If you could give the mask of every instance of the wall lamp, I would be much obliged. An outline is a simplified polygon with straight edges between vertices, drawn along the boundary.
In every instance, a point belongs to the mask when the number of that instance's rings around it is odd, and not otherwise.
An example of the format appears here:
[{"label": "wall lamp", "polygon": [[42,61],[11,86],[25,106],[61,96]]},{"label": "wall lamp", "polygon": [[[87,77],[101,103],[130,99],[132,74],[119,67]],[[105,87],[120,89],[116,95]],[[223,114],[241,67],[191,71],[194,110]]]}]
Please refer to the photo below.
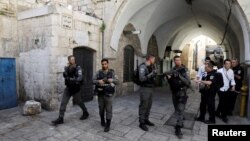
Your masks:
[{"label": "wall lamp", "polygon": [[137,35],[141,34],[141,30],[136,30],[132,31],[123,31],[124,36],[125,35],[129,35],[134,34],[132,35]]}]

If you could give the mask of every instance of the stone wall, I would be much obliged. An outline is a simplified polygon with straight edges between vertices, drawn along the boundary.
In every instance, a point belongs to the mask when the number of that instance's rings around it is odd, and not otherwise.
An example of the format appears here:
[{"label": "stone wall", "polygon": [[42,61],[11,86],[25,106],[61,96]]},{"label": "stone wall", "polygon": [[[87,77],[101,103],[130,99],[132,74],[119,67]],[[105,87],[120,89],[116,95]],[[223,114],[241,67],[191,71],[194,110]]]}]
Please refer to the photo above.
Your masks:
[{"label": "stone wall", "polygon": [[73,51],[73,48],[82,46],[90,48],[97,51],[95,60],[99,62],[100,60],[100,30],[99,30],[101,22],[93,18],[67,9],[58,5],[53,5],[19,13],[18,21],[20,52],[20,84],[22,96],[21,97],[25,100],[30,99],[34,99],[42,103],[43,108],[50,110],[58,109],[58,103],[64,88],[64,80],[62,75],[64,67],[67,63],[67,56],[72,55]]},{"label": "stone wall", "polygon": [[[158,46],[156,38],[154,35],[152,35],[148,43],[147,54],[150,54],[155,56],[156,58],[155,63],[156,63],[155,67],[156,65],[157,73],[160,74],[161,74],[163,70],[161,70],[161,63],[160,65],[161,58],[159,57]],[[162,81],[161,76],[157,76],[156,79],[156,86],[162,86]],[[163,69],[163,66],[162,67]]]},{"label": "stone wall", "polygon": [[18,48],[17,39],[18,41],[17,34],[17,22],[15,18],[13,17],[9,17],[2,15],[0,15],[0,57],[17,57],[19,52]]},{"label": "stone wall", "polygon": [[[115,71],[118,77],[119,81],[119,86],[118,84],[116,94],[118,95],[122,95],[129,94],[133,92],[134,92],[134,87],[135,87],[133,82],[128,82],[124,83],[123,80],[124,61],[124,48],[129,45],[133,47],[135,52],[135,65],[134,65],[136,68],[136,59],[138,58],[139,64],[140,62],[141,64],[143,55],[141,53],[141,46],[140,41],[137,35],[126,35],[122,34],[120,38],[119,45],[119,49],[117,53],[117,57],[116,58],[111,60],[110,63],[110,68],[113,68]],[[129,31],[134,30],[134,26],[132,24],[128,24],[124,29],[124,31]],[[139,57],[137,57],[138,55]]]},{"label": "stone wall", "polygon": [[[248,20],[248,24],[247,25],[249,29],[250,23],[250,2],[247,0],[238,0],[239,3],[242,9],[242,10],[246,16],[247,20]],[[246,59],[245,58],[246,68],[247,71],[245,72],[248,74],[250,73],[250,58],[248,54],[250,53],[246,53],[248,51],[249,51],[249,49],[247,50],[246,48],[245,53],[245,55]],[[249,120],[250,118],[250,96],[249,96],[248,97],[248,99],[247,104],[248,102],[247,109],[247,116]],[[248,84],[248,90],[250,87],[250,75],[246,75],[245,76],[245,80]],[[248,29],[248,35],[250,35],[250,31]],[[250,90],[248,93],[248,96],[250,93]],[[249,41],[250,43],[250,38]]]},{"label": "stone wall", "polygon": [[[18,25],[19,33],[20,57],[20,87],[21,99],[25,100],[32,99],[39,101],[42,103],[43,108],[48,109],[57,109],[57,101],[54,99],[57,97],[57,93],[56,89],[57,81],[56,77],[59,67],[57,63],[61,60],[66,61],[67,54],[71,51],[66,48],[62,48],[60,53],[61,57],[55,55],[59,53],[56,49],[59,43],[58,40],[58,34],[55,30],[60,24],[59,15],[48,13],[44,15],[32,17],[21,17],[27,13],[21,13],[20,12],[19,17]],[[32,10],[27,12],[28,13],[36,12]]]},{"label": "stone wall", "polygon": [[156,38],[153,34],[148,43],[148,45],[147,54],[150,54],[155,56],[156,58],[156,64],[159,64],[160,58],[159,59],[158,47]]}]

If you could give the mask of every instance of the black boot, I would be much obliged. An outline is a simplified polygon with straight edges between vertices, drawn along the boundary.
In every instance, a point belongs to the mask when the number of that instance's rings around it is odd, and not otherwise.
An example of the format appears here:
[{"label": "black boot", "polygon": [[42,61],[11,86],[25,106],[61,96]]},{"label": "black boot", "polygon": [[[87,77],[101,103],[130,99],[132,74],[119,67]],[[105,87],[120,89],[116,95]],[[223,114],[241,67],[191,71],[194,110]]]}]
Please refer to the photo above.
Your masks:
[{"label": "black boot", "polygon": [[63,124],[64,122],[63,117],[58,117],[56,120],[52,121],[51,121],[54,126],[55,124],[55,126],[59,124]]},{"label": "black boot", "polygon": [[176,126],[175,129],[175,133],[178,138],[181,139],[183,138],[183,135],[181,131],[181,127],[180,126]]},{"label": "black boot", "polygon": [[104,116],[101,116],[101,126],[105,127],[105,125],[106,125]]},{"label": "black boot", "polygon": [[215,115],[216,117],[221,118],[221,116],[220,112],[216,112]]},{"label": "black boot", "polygon": [[223,117],[221,118],[224,123],[228,123],[228,118],[227,117]]},{"label": "black boot", "polygon": [[107,118],[105,128],[104,127],[104,132],[109,132],[110,128],[111,120],[108,120]]},{"label": "black boot", "polygon": [[145,120],[145,124],[151,126],[155,126],[154,123],[150,122],[149,120]]},{"label": "black boot", "polygon": [[200,116],[197,118],[195,118],[196,121],[205,122],[205,118],[204,118]]},{"label": "black boot", "polygon": [[140,123],[139,127],[143,130],[146,131],[148,131],[148,128],[145,123]]},{"label": "black boot", "polygon": [[215,120],[206,120],[205,123],[208,124],[215,124],[216,123]]},{"label": "black boot", "polygon": [[89,113],[86,111],[84,112],[83,113],[83,114],[80,118],[80,120],[84,120],[88,118],[89,117]]}]

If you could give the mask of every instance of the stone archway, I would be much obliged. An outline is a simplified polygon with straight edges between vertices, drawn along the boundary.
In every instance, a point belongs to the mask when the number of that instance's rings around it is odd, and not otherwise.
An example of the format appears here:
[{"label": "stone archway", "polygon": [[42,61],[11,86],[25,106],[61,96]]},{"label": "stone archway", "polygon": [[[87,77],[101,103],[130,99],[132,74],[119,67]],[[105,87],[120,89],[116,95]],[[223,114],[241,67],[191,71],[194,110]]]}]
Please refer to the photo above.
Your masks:
[{"label": "stone archway", "polygon": [[[190,10],[190,4],[186,3],[186,1],[166,0],[153,1],[151,0],[137,0],[139,1],[126,0],[120,6],[111,24],[113,29],[109,31],[107,31],[110,35],[106,44],[110,48],[106,50],[114,50],[114,52],[119,52],[120,48],[125,46],[120,46],[120,35],[123,31],[127,23],[132,23],[137,29],[141,30],[141,34],[138,36],[141,43],[141,51],[146,54],[149,41],[152,35],[155,35],[158,46],[158,52],[160,57],[163,58],[165,49],[169,45],[169,41],[173,41],[170,45],[175,50],[180,50],[180,46],[184,47],[182,43],[186,42],[196,36],[203,34],[207,36],[213,37],[216,42],[220,43],[224,37],[225,25],[227,25],[227,18],[228,12],[231,9],[227,2],[223,0],[205,0],[193,1],[192,7],[193,11]],[[232,11],[227,34],[223,45],[229,50],[228,57],[239,57],[241,62],[249,65],[250,59],[249,52],[250,54],[249,22],[250,24],[248,8],[250,4],[248,0],[240,0],[236,1],[232,1]],[[201,24],[202,26],[197,26],[197,23]],[[112,53],[107,54],[112,57]],[[198,18],[199,22],[196,21]],[[171,38],[175,37],[174,40]],[[116,55],[120,53],[115,53]]]},{"label": "stone archway", "polygon": [[[155,66],[159,74],[161,74],[163,71],[163,62],[161,58],[159,56],[159,51],[157,41],[155,36],[153,35],[152,35],[148,43],[147,52],[147,54],[150,54],[155,56],[156,58],[156,62]],[[160,86],[162,85],[162,81],[160,80],[162,80],[160,76],[159,75],[156,79],[156,86]]]},{"label": "stone archway", "polygon": [[[120,84],[117,87],[117,95],[123,95],[128,94],[134,92],[134,83],[130,81],[128,82],[123,82],[124,78],[124,51],[125,47],[129,46],[133,48],[134,52],[134,68],[132,69],[135,69],[138,61],[138,63],[142,62],[142,57],[144,56],[146,56],[141,53],[141,45],[138,35],[130,34],[126,35],[122,33],[120,36],[119,43],[119,48],[117,52],[116,53],[115,58],[110,60],[110,67],[114,69],[115,69],[117,75],[119,79]],[[135,28],[133,24],[129,23],[124,29],[124,31],[131,31],[135,30]]]}]

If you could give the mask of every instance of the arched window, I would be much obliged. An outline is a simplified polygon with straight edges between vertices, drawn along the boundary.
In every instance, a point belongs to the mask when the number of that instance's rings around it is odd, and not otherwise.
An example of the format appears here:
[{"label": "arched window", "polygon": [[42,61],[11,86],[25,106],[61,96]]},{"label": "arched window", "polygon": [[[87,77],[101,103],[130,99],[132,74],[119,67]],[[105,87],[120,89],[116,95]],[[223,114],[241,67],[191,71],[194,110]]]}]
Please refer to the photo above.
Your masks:
[{"label": "arched window", "polygon": [[134,50],[132,46],[126,46],[124,49],[124,63],[123,67],[124,65],[123,70],[123,81],[126,82],[132,82],[134,69]]}]

